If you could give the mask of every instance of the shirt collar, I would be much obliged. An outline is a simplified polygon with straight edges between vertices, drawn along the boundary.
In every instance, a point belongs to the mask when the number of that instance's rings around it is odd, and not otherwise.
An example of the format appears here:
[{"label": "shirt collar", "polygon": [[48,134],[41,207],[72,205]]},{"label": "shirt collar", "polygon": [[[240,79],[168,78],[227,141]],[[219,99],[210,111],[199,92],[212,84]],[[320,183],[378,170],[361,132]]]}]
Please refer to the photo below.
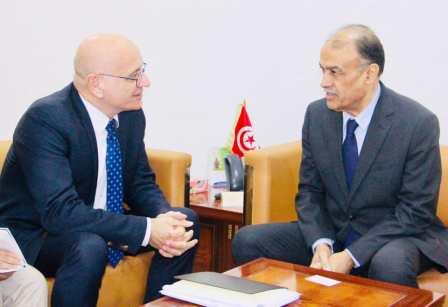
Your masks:
[{"label": "shirt collar", "polygon": [[[80,97],[89,115],[93,128],[95,132],[100,132],[105,131],[107,125],[111,119],[101,111],[92,104],[80,94]],[[117,124],[117,129],[119,125],[118,115],[115,115],[114,118],[116,120]]]},{"label": "shirt collar", "polygon": [[369,125],[381,93],[381,88],[379,84],[378,85],[376,91],[373,97],[365,109],[355,117],[349,114],[350,113],[343,112],[343,120],[344,126],[345,126],[348,120],[351,119],[355,119],[357,123],[360,128],[366,131]]}]

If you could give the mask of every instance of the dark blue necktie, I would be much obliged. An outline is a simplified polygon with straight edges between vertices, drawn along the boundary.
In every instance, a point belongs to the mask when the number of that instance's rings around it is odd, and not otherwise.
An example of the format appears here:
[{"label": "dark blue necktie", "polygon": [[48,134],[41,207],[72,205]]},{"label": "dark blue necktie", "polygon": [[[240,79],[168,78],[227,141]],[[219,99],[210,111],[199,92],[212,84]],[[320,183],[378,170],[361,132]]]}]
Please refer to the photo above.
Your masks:
[{"label": "dark blue necktie", "polygon": [[[117,135],[116,124],[116,119],[111,119],[106,127],[107,133],[106,169],[107,173],[107,211],[120,214],[123,213],[123,190],[122,167],[122,163],[120,147]],[[114,268],[118,264],[123,257],[123,252],[117,248],[109,246],[107,256],[110,263]]]},{"label": "dark blue necktie", "polygon": [[[346,130],[346,136],[342,146],[342,150],[343,160],[346,178],[347,187],[350,190],[352,182],[356,169],[358,162],[358,149],[357,144],[356,137],[354,133],[358,125],[356,121],[350,118],[347,123]],[[360,234],[354,230],[349,223],[346,237],[343,243],[343,249],[349,246],[360,237]]]},{"label": "dark blue necktie", "polygon": [[356,169],[358,162],[358,149],[357,144],[356,137],[354,133],[358,125],[356,121],[350,118],[347,123],[346,130],[346,136],[344,141],[342,145],[342,153],[347,185],[348,189],[350,190],[352,182]]}]

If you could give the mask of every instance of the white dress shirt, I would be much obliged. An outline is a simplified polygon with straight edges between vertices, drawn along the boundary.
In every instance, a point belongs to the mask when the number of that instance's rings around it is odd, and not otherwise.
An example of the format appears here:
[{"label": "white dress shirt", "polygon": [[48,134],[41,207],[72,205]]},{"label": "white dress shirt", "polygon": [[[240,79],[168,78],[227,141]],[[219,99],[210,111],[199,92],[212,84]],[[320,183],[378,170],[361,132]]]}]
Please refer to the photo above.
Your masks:
[{"label": "white dress shirt", "polygon": [[[94,131],[97,144],[98,154],[98,172],[96,189],[93,209],[99,209],[106,210],[107,198],[107,179],[106,162],[107,140],[107,134],[106,127],[111,119],[80,95],[80,96],[89,115]],[[142,246],[147,246],[149,242],[151,229],[151,222],[150,218],[147,218],[147,226],[145,236],[142,243]],[[118,114],[114,116],[114,118],[119,126]]]},{"label": "white dress shirt", "polygon": [[[346,128],[348,120],[351,119],[355,120],[357,122],[358,126],[354,133],[356,138],[358,151],[358,155],[360,155],[370,122],[372,118],[374,111],[380,96],[381,90],[379,84],[375,93],[372,99],[364,110],[359,114],[355,117],[348,113],[343,112],[343,134],[342,143],[344,142],[346,135]],[[314,253],[315,249],[319,244],[324,243],[328,245],[333,249],[334,241],[328,238],[320,238],[313,243],[312,248]],[[345,251],[349,254],[353,261],[355,265],[353,266],[356,268],[360,266],[360,264],[353,255],[347,247]]]}]

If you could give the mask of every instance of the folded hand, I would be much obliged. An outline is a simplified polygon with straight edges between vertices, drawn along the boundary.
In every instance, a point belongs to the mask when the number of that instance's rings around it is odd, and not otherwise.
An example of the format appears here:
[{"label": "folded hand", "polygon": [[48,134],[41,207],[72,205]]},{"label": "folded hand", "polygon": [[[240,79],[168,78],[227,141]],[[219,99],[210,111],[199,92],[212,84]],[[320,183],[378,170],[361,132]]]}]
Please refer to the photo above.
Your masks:
[{"label": "folded hand", "polygon": [[324,243],[318,245],[315,249],[314,255],[311,262],[310,267],[318,269],[322,269],[330,271],[332,271],[332,269],[331,264],[329,260],[332,253],[330,246]]},{"label": "folded hand", "polygon": [[354,263],[352,259],[349,254],[345,251],[343,251],[334,254],[330,256],[329,261],[332,268],[332,271],[346,274],[350,272],[354,265]]},{"label": "folded hand", "polygon": [[187,250],[196,245],[198,240],[190,240],[193,236],[193,230],[186,231],[186,228],[192,226],[193,222],[186,220],[186,215],[179,212],[171,211],[158,215],[155,219],[151,219],[151,228],[150,245],[159,250],[160,254],[165,257],[171,258],[182,254]]}]

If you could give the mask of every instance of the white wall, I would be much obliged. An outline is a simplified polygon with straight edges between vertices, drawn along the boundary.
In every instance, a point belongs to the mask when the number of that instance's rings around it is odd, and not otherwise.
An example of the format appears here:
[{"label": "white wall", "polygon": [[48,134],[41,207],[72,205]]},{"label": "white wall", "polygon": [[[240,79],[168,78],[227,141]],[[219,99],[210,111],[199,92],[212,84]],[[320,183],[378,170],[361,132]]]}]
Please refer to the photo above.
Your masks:
[{"label": "white wall", "polygon": [[0,139],[11,138],[15,126],[20,116],[34,100],[61,88],[72,79],[72,59],[76,48],[82,38],[89,34],[100,32],[119,32],[133,39],[141,48],[144,58],[151,62],[152,87],[146,91],[144,108],[148,119],[146,142],[152,147],[186,151],[193,155],[192,177],[205,177],[206,155],[211,146],[220,146],[226,143],[235,117],[236,107],[244,98],[248,98],[248,108],[259,144],[265,146],[297,139],[300,133],[306,104],[322,96],[319,86],[320,72],[318,68],[319,50],[327,36],[340,26],[350,23],[361,23],[371,26],[383,41],[386,53],[386,65],[383,79],[387,85],[400,92],[418,100],[438,115],[441,125],[441,143],[448,144],[448,117],[446,92],[448,68],[447,60],[448,48],[447,22],[448,1],[363,0],[331,1],[319,0],[166,0],[154,1],[148,0],[130,1],[116,0],[38,1],[12,0],[2,2],[0,10],[0,68],[0,97],[2,105],[0,116]]}]

